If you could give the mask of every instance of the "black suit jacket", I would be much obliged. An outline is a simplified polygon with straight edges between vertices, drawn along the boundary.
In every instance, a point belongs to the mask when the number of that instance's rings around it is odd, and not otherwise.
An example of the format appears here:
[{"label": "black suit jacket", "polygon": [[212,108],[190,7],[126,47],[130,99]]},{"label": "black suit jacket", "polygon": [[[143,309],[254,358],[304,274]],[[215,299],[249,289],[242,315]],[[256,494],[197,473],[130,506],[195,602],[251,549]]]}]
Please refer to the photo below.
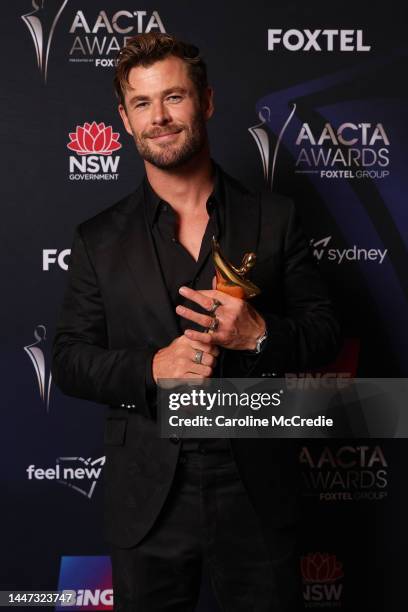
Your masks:
[{"label": "black suit jacket", "polygon": [[[108,405],[105,434],[107,461],[105,469],[105,510],[107,539],[116,545],[128,548],[140,541],[154,523],[170,489],[180,448],[176,440],[161,439],[157,436],[153,403],[149,400],[146,387],[146,369],[150,366],[152,355],[179,335],[176,316],[166,291],[143,209],[143,191],[141,185],[134,193],[79,226],[74,237],[68,274],[69,278],[54,341],[52,375],[63,393]],[[298,222],[292,201],[272,193],[254,194],[224,173],[226,214],[221,249],[232,262],[239,263],[244,253],[254,251],[258,257],[251,278],[263,291],[252,303],[264,317],[268,328],[268,343],[259,357],[239,360],[235,351],[223,351],[221,375],[260,377],[268,372],[279,375],[312,367],[333,358],[338,345],[338,326],[329,300]],[[261,519],[265,525],[279,526],[295,520],[298,512],[297,455],[291,442],[287,440],[232,439],[231,444],[241,475]]]}]

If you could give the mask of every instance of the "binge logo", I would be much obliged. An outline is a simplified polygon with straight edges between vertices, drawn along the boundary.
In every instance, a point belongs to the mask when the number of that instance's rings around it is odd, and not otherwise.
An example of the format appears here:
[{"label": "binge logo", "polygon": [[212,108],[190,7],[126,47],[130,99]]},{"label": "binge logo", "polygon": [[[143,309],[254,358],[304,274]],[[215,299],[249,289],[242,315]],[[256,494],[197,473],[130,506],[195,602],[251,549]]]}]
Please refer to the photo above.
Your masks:
[{"label": "binge logo", "polygon": [[55,610],[113,610],[113,599],[112,578],[110,558],[107,556],[62,556],[61,562],[58,586],[58,590],[70,595],[69,603],[58,605]]},{"label": "binge logo", "polygon": [[112,153],[118,150],[122,147],[121,143],[118,141],[120,136],[119,132],[114,132],[111,126],[107,126],[102,122],[98,124],[94,120],[91,124],[86,122],[81,126],[77,126],[75,131],[69,134],[70,141],[67,145],[68,150],[75,152],[80,157],[72,156],[69,157],[69,180],[117,180],[118,176],[117,171],[120,159],[118,155],[113,156]]},{"label": "binge logo", "polygon": [[303,596],[306,608],[315,607],[339,607],[341,604],[341,599],[343,588],[341,580],[344,576],[342,565],[337,559],[335,554],[315,552],[307,554],[301,558],[301,569],[304,586]]},{"label": "binge logo", "polygon": [[317,369],[307,372],[285,373],[286,382],[288,390],[329,389],[341,389],[347,387],[357,375],[358,363],[360,348],[360,338],[345,338],[343,346],[334,362],[323,369]]}]

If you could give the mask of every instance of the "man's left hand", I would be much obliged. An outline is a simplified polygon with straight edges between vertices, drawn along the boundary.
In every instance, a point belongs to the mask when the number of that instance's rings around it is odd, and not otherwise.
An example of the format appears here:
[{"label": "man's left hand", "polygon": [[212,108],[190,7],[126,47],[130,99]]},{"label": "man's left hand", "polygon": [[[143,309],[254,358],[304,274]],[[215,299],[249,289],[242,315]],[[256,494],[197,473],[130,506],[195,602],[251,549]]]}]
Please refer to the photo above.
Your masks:
[{"label": "man's left hand", "polygon": [[210,333],[186,329],[185,334],[188,338],[208,344],[213,344],[234,350],[255,350],[257,339],[265,333],[266,327],[264,319],[247,301],[226,294],[215,289],[197,291],[187,287],[181,287],[179,293],[187,299],[200,305],[204,310],[211,311],[215,299],[221,303],[213,314],[202,314],[183,306],[177,306],[176,310],[177,314],[202,326],[207,329],[211,326],[215,315],[218,321],[218,328]]}]

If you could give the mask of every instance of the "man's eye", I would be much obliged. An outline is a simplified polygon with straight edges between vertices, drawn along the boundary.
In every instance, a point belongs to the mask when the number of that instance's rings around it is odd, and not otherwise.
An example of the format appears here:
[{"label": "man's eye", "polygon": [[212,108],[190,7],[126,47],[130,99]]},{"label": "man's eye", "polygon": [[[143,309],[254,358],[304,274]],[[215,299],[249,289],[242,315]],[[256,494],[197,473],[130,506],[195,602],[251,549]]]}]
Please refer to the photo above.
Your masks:
[{"label": "man's eye", "polygon": [[175,101],[177,102],[181,100],[183,98],[179,95],[171,95],[173,96],[169,96],[167,99],[171,101]]},{"label": "man's eye", "polygon": [[146,106],[147,104],[147,102],[138,102],[135,106],[135,108],[142,108]]}]

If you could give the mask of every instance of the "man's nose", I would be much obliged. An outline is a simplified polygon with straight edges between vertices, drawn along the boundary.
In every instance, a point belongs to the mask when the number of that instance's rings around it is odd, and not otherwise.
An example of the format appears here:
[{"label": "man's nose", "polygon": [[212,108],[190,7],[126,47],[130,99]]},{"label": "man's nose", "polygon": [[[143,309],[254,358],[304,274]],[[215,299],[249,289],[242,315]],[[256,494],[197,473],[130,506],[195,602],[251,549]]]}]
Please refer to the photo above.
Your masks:
[{"label": "man's nose", "polygon": [[171,119],[169,111],[165,104],[161,101],[156,101],[152,106],[152,114],[151,118],[152,124],[157,125],[162,125],[168,123]]}]

